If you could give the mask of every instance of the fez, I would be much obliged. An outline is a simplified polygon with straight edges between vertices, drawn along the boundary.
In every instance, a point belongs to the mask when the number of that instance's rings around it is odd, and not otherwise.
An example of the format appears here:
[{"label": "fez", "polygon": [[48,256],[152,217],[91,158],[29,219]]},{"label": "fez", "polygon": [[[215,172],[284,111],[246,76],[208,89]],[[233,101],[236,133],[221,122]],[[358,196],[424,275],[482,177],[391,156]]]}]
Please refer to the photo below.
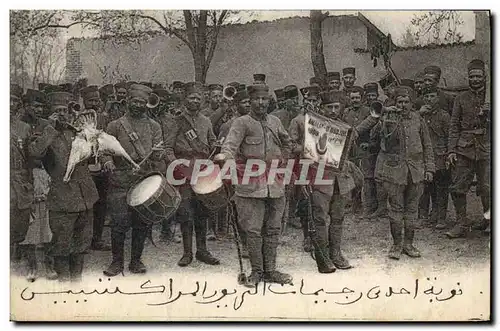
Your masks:
[{"label": "fez", "polygon": [[138,83],[141,85],[143,85],[149,87],[151,90],[153,85],[152,82],[151,82],[142,81]]},{"label": "fez", "polygon": [[70,83],[63,83],[65,84],[60,84],[59,86],[63,92],[73,93],[73,85]]},{"label": "fez", "polygon": [[134,84],[130,86],[128,93],[129,98],[138,98],[143,99],[147,102],[152,91],[148,86],[140,84]]},{"label": "fez", "polygon": [[275,96],[276,94],[277,101],[283,101],[285,100],[285,96],[284,91],[283,89],[276,89],[278,90],[274,90]]},{"label": "fez", "polygon": [[213,91],[218,90],[222,91],[223,90],[223,86],[220,84],[211,84],[209,85],[208,86],[208,90]]},{"label": "fez", "polygon": [[103,86],[99,89],[100,98],[101,96],[102,100],[104,100],[108,98],[109,96],[114,94],[115,92],[113,84],[108,84]]},{"label": "fez", "polygon": [[330,96],[329,96],[331,103],[337,103],[335,102],[343,103],[345,102],[345,98],[343,92],[341,91],[330,91],[324,93],[329,93]]},{"label": "fez", "polygon": [[424,74],[430,74],[436,76],[438,80],[440,79],[441,75],[441,69],[437,66],[436,66],[432,65],[434,66],[429,66],[424,69]]},{"label": "fez", "polygon": [[285,100],[293,98],[298,97],[298,90],[297,86],[293,85],[289,85],[284,88]]},{"label": "fez", "polygon": [[237,88],[236,89],[237,91],[246,90],[246,85],[244,84],[239,84]]},{"label": "fez", "polygon": [[404,86],[406,86],[411,88],[414,89],[414,81],[410,79],[401,79],[401,84],[399,85]]},{"label": "fez", "polygon": [[415,76],[414,80],[417,81],[423,81],[425,74],[424,72],[418,72]]},{"label": "fez", "polygon": [[395,89],[394,99],[396,100],[399,97],[403,96],[407,96],[411,99],[409,100],[414,100],[415,98],[415,94],[414,90],[410,87],[406,86],[400,86]]},{"label": "fez", "polygon": [[123,89],[127,90],[127,87],[126,82],[119,82],[114,85],[115,90],[118,91],[119,89]]},{"label": "fez", "polygon": [[91,85],[80,89],[80,93],[83,99],[86,100],[96,99],[100,99],[99,89],[97,85]]},{"label": "fez", "polygon": [[334,101],[333,94],[328,91],[325,91],[320,93],[321,103],[323,105],[330,104],[336,102],[338,102],[338,100],[336,101]]},{"label": "fez", "polygon": [[38,90],[44,92],[46,91],[44,90],[52,84],[43,83],[39,83],[38,86]]},{"label": "fez", "polygon": [[360,93],[361,97],[364,93],[364,89],[362,87],[358,86],[352,86],[349,90],[349,94],[352,93]]},{"label": "fez", "polygon": [[313,96],[318,96],[320,91],[319,87],[317,86],[310,86],[302,88],[301,87],[300,91],[303,97],[306,98]]},{"label": "fez", "polygon": [[70,103],[69,102],[73,100],[73,96],[71,93],[62,91],[60,92],[54,92],[47,95],[47,98],[50,105],[55,106],[66,106]]},{"label": "fez", "polygon": [[162,89],[163,87],[161,83],[153,83],[152,88],[154,90],[158,89]]},{"label": "fez", "polygon": [[355,75],[355,68],[353,67],[347,67],[342,70],[343,75],[345,75],[350,74]]},{"label": "fez", "polygon": [[238,102],[249,98],[249,95],[246,89],[242,90],[240,90],[235,94],[234,99],[234,100],[238,101]]},{"label": "fez", "polygon": [[266,76],[265,74],[255,74],[253,75],[254,83],[255,84],[265,84]]},{"label": "fez", "polygon": [[46,97],[44,93],[40,91],[31,89],[27,89],[26,93],[23,97],[23,101],[26,103],[30,103],[37,102],[44,104],[46,103]]},{"label": "fez", "polygon": [[235,82],[228,83],[228,86],[231,86],[237,89],[239,87],[240,83],[236,82]]},{"label": "fez", "polygon": [[363,88],[365,93],[377,93],[378,95],[378,87],[377,83],[373,82],[368,83],[364,84]]},{"label": "fez", "polygon": [[157,88],[153,90],[153,93],[166,100],[170,95],[171,93],[165,89],[163,88]]},{"label": "fez", "polygon": [[321,86],[322,84],[322,80],[318,77],[311,77],[309,81],[309,84],[312,85],[316,84]]},{"label": "fez", "polygon": [[261,93],[267,94],[269,90],[269,88],[267,85],[259,84],[254,84],[247,87],[247,89],[248,95],[251,97],[255,96],[257,94]]},{"label": "fez", "polygon": [[469,63],[467,67],[468,69],[468,71],[475,70],[482,70],[484,73],[485,67],[485,65],[483,61],[479,59],[475,59],[470,62]]},{"label": "fez", "polygon": [[58,92],[62,92],[62,88],[60,86],[56,85],[48,84],[44,89],[44,93],[47,95],[51,93]]},{"label": "fez", "polygon": [[17,84],[11,84],[10,87],[10,94],[11,96],[15,96],[21,99],[23,95],[23,89]]},{"label": "fez", "polygon": [[341,81],[340,80],[340,73],[338,72],[328,72],[327,74],[327,78],[329,82],[335,80]]},{"label": "fez", "polygon": [[178,89],[176,88],[183,89],[185,88],[185,84],[183,82],[179,81],[174,81],[172,84],[172,89]]},{"label": "fez", "polygon": [[203,90],[203,87],[201,83],[195,82],[189,82],[184,85],[185,92],[186,90],[186,95],[189,95],[193,93],[199,93],[201,94]]}]

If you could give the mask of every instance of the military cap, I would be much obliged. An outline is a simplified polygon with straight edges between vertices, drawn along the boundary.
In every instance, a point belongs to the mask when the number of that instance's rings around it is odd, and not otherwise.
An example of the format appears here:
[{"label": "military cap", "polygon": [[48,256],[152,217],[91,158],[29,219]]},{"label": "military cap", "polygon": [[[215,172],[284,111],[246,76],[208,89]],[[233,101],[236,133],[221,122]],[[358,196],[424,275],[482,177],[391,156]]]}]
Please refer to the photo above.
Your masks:
[{"label": "military cap", "polygon": [[338,102],[338,100],[336,101],[333,100],[333,94],[328,91],[322,91],[324,92],[320,92],[321,104],[323,105],[330,104],[336,102]]},{"label": "military cap", "polygon": [[47,95],[48,103],[53,106],[61,105],[66,106],[74,99],[73,95],[71,93],[63,91],[59,91],[61,92],[54,92]]},{"label": "military cap", "polygon": [[425,86],[422,91],[423,95],[430,93],[437,93],[438,91],[438,87],[436,86]]},{"label": "military cap", "polygon": [[247,86],[247,91],[249,96],[251,97],[254,95],[258,93],[268,93],[269,89],[270,88],[266,85],[262,84],[252,84],[254,85]]},{"label": "military cap", "polygon": [[142,81],[138,83],[138,84],[146,86],[150,88],[151,90],[153,85],[153,83],[152,82]]},{"label": "military cap", "polygon": [[293,85],[289,85],[284,88],[285,100],[297,97],[299,92],[297,86]]},{"label": "military cap", "polygon": [[26,103],[38,102],[44,104],[46,103],[46,95],[42,92],[37,90],[31,89],[27,89],[27,90],[24,96],[23,97],[23,101]]},{"label": "military cap", "polygon": [[101,100],[106,100],[109,96],[115,94],[114,84],[107,84],[98,89],[101,98],[103,99]]},{"label": "military cap", "polygon": [[217,90],[223,91],[222,90],[225,88],[220,84],[211,84],[209,85],[208,86],[208,90],[212,91]]},{"label": "military cap", "polygon": [[328,81],[337,80],[341,81],[340,80],[340,72],[329,72],[328,71],[327,76]]},{"label": "military cap", "polygon": [[300,91],[303,97],[306,98],[313,96],[318,96],[320,91],[319,87],[314,85],[312,86],[305,87],[300,89]]},{"label": "military cap", "polygon": [[157,95],[161,98],[166,99],[168,99],[171,93],[165,89],[163,88],[157,88],[153,90],[153,93]]},{"label": "military cap", "polygon": [[475,70],[485,70],[485,65],[483,61],[479,59],[473,59],[475,60],[470,61],[467,67],[468,71]]},{"label": "military cap", "polygon": [[265,74],[255,74],[253,75],[254,83],[255,84],[265,84],[266,76]]},{"label": "military cap", "polygon": [[39,83],[38,86],[38,90],[44,92],[47,87],[51,85],[52,84],[44,83]]},{"label": "military cap", "polygon": [[23,90],[21,86],[17,84],[11,84],[10,87],[10,94],[11,96],[15,96],[21,99],[23,95]]},{"label": "military cap", "polygon": [[399,85],[404,86],[406,86],[411,88],[414,89],[414,81],[410,79],[401,79],[401,84]]},{"label": "military cap", "polygon": [[421,72],[417,72],[417,74],[415,76],[414,81],[423,81],[425,74],[424,72],[420,71]]},{"label": "military cap", "polygon": [[413,89],[411,87],[407,86],[399,86],[395,89],[394,100],[395,100],[399,97],[403,96],[407,96],[410,97],[410,100],[414,100],[415,98],[415,93]]},{"label": "military cap", "polygon": [[126,82],[119,82],[115,84],[114,85],[115,92],[116,91],[120,89],[125,89],[126,91],[127,87]]},{"label": "military cap", "polygon": [[324,93],[329,93],[330,103],[334,103],[338,102],[344,104],[346,100],[344,95],[342,91],[329,91]]},{"label": "military cap", "polygon": [[374,82],[370,82],[365,84],[364,84],[363,88],[365,93],[371,93],[373,92],[378,93],[378,84]]},{"label": "military cap", "polygon": [[284,89],[276,89],[278,90],[274,90],[274,92],[276,96],[277,101],[280,102],[285,100],[285,96]]},{"label": "military cap", "polygon": [[433,65],[431,66],[427,66],[424,70],[424,74],[430,74],[435,76],[439,79],[441,76],[441,68],[437,66]]},{"label": "military cap", "polygon": [[153,90],[158,89],[162,89],[163,87],[161,83],[154,83],[153,82],[152,87]]},{"label": "military cap", "polygon": [[351,86],[353,87],[349,88],[349,94],[352,93],[360,93],[360,95],[363,95],[364,93],[364,89],[362,87],[358,86]]},{"label": "military cap", "polygon": [[317,77],[311,77],[309,80],[310,87],[311,86],[316,84],[320,86],[322,85],[322,81],[321,78]]},{"label": "military cap", "polygon": [[378,82],[382,89],[386,88],[387,87],[395,82],[395,80],[393,76],[389,74],[387,74]]},{"label": "military cap", "polygon": [[239,90],[234,96],[234,100],[238,101],[238,102],[242,100],[247,99],[249,98],[249,94],[246,89],[242,90]]},{"label": "military cap", "polygon": [[185,88],[185,84],[183,82],[179,81],[174,81],[172,84],[172,89],[180,88],[183,89]]},{"label": "military cap", "polygon": [[58,92],[62,92],[62,88],[60,86],[56,85],[49,84],[44,88],[44,92],[46,95],[51,93]]},{"label": "military cap", "polygon": [[131,98],[140,98],[145,100],[148,101],[150,95],[152,91],[153,90],[149,87],[145,85],[139,84],[135,84],[131,85],[128,91],[128,96]]},{"label": "military cap", "polygon": [[228,83],[228,86],[231,86],[237,89],[239,87],[240,83],[236,82],[232,82]]},{"label": "military cap", "polygon": [[237,91],[246,90],[246,85],[244,84],[239,84],[237,88],[236,89]]},{"label": "military cap", "polygon": [[63,83],[65,84],[60,84],[59,86],[63,92],[73,93],[73,85],[70,83]]},{"label": "military cap", "polygon": [[342,70],[343,75],[345,75],[350,74],[355,75],[355,68],[353,67],[347,67]]},{"label": "military cap", "polygon": [[187,95],[194,93],[202,93],[203,87],[201,83],[197,82],[189,82],[185,84],[184,88],[186,92],[186,96]]},{"label": "military cap", "polygon": [[85,100],[96,99],[100,99],[99,89],[97,85],[91,85],[80,89],[80,93],[83,99]]},{"label": "military cap", "polygon": [[138,84],[137,82],[133,81],[128,81],[124,84],[126,85],[126,88],[128,91],[133,84]]}]

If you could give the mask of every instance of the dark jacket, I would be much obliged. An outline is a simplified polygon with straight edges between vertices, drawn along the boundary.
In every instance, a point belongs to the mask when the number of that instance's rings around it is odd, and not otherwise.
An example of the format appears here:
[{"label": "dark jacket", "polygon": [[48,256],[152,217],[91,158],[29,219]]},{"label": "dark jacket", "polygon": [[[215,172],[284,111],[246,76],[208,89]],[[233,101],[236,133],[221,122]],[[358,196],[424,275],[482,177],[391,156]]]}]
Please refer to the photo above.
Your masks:
[{"label": "dark jacket", "polygon": [[446,163],[448,143],[448,137],[450,122],[450,116],[447,111],[439,108],[439,104],[437,107],[430,112],[422,115],[423,118],[429,130],[430,139],[431,139],[433,147],[436,170],[442,170],[446,169]]},{"label": "dark jacket", "polygon": [[51,184],[49,194],[47,199],[50,210],[68,212],[79,212],[92,209],[94,204],[98,199],[98,193],[88,168],[88,162],[86,161],[77,164],[69,182],[64,184],[63,180],[71,150],[72,139],[75,133],[67,130],[61,132],[56,130],[49,123],[44,129],[40,137],[30,144],[29,150],[31,155],[38,159],[42,159],[44,167],[51,178]]},{"label": "dark jacket", "polygon": [[491,113],[484,118],[480,118],[479,114],[481,105],[484,101],[485,96],[484,91],[477,93],[471,90],[460,93],[455,99],[453,111],[450,121],[448,152],[461,154],[470,159],[475,160],[480,160],[489,159],[491,146],[490,125]]},{"label": "dark jacket", "polygon": [[[362,134],[352,143],[349,158],[353,162],[358,166],[359,166],[366,178],[373,178],[373,174],[375,165],[376,154],[371,153],[369,149],[363,149],[359,146],[364,143],[368,144],[370,141],[370,133],[367,132]],[[347,108],[344,112],[343,120],[351,126],[354,127],[358,126],[363,120],[370,116],[370,108],[365,105],[363,105],[357,109],[351,107]]]},{"label": "dark jacket", "polygon": [[289,127],[291,122],[299,113],[294,111],[289,111],[285,109],[279,109],[275,110],[269,114],[278,118],[281,122],[286,131]]},{"label": "dark jacket", "polygon": [[10,209],[26,209],[30,208],[34,198],[33,194],[34,194],[32,182],[31,170],[29,166],[29,157],[28,146],[31,135],[30,126],[24,122],[17,120],[10,122]]}]

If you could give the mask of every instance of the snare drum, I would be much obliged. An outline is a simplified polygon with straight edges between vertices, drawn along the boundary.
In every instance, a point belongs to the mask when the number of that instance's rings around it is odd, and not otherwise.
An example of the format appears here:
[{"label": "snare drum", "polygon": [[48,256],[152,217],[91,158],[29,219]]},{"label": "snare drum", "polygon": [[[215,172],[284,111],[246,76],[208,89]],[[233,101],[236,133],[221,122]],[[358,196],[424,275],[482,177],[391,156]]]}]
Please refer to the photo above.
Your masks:
[{"label": "snare drum", "polygon": [[142,216],[144,221],[151,224],[162,222],[164,219],[168,218],[176,211],[179,206],[182,198],[176,188],[170,185],[162,174],[158,172],[154,172],[142,178],[133,185],[127,194],[127,204]]},{"label": "snare drum", "polygon": [[230,199],[230,193],[224,184],[221,178],[220,169],[218,165],[214,165],[214,170],[212,174],[208,176],[198,177],[195,183],[191,186],[196,196],[207,209],[212,210],[217,210],[227,205]]}]

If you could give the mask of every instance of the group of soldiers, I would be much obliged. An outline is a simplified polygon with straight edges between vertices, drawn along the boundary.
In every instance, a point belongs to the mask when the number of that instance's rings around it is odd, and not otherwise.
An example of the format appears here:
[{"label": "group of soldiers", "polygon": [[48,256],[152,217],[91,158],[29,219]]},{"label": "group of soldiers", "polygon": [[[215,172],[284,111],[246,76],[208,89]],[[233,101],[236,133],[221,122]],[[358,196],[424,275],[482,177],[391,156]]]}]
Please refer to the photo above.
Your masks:
[{"label": "group of soldiers", "polygon": [[[339,72],[328,72],[325,80],[314,76],[307,87],[288,85],[271,95],[264,74],[255,74],[250,85],[234,82],[226,85],[174,82],[168,87],[148,82],[121,82],[100,87],[81,83],[56,85],[40,84],[38,89],[24,89],[12,84],[10,93],[11,137],[10,143],[11,163],[11,250],[13,259],[26,258],[30,281],[37,278],[37,247],[45,253],[43,261],[47,278],[77,281],[81,280],[85,254],[90,250],[111,251],[112,259],[103,274],[113,276],[123,273],[125,264],[124,249],[127,233],[132,228],[129,272],[146,273],[146,267],[141,259],[146,239],[151,232],[151,224],[144,220],[142,215],[127,205],[127,192],[138,179],[154,171],[165,172],[171,162],[178,159],[208,159],[217,147],[214,161],[221,164],[229,160],[259,159],[269,164],[274,160],[285,161],[303,158],[306,112],[315,112],[329,119],[346,123],[352,127],[351,149],[342,169],[336,170],[326,167],[323,177],[333,180],[333,185],[312,184],[306,187],[278,182],[253,181],[247,184],[235,184],[231,203],[235,206],[240,237],[253,270],[246,281],[252,286],[261,281],[284,283],[291,282],[291,275],[276,270],[276,258],[282,227],[288,223],[303,229],[303,250],[314,253],[319,273],[330,273],[338,269],[350,269],[351,265],[341,250],[344,217],[349,200],[354,217],[374,219],[388,216],[393,243],[389,251],[389,258],[399,259],[403,253],[411,257],[419,257],[420,253],[413,243],[416,229],[424,222],[438,229],[445,229],[448,199],[451,193],[458,221],[446,234],[450,238],[465,237],[472,224],[467,218],[467,194],[474,182],[485,213],[490,210],[490,107],[485,95],[487,74],[482,60],[472,60],[463,73],[468,76],[469,89],[454,97],[439,89],[441,70],[436,66],[428,66],[412,79],[398,79],[389,75],[377,82],[356,86],[356,69],[350,66]],[[211,231],[217,236],[228,230],[224,212],[207,210],[189,184],[177,187],[182,199],[176,213],[161,224],[161,240],[172,241],[176,224],[180,224],[184,252],[177,265],[184,267],[196,259],[211,266],[221,262],[207,250],[207,233]],[[75,132],[70,124],[80,109],[97,111],[97,127],[115,137],[135,162],[142,164],[140,171],[133,171],[123,158],[108,155],[78,163],[68,184],[63,180]],[[175,168],[174,177],[191,179],[193,168],[180,165]],[[107,216],[111,219],[111,247],[101,238]],[[38,241],[27,238],[30,228],[37,226],[37,233],[50,232],[51,236],[37,236]],[[45,218],[33,212],[39,202],[44,202],[48,211]],[[484,231],[489,227],[489,220],[482,219],[473,226]],[[153,108],[148,107],[153,93],[160,100]],[[196,251],[193,255],[193,231]],[[376,111],[376,102],[383,106]]]}]

